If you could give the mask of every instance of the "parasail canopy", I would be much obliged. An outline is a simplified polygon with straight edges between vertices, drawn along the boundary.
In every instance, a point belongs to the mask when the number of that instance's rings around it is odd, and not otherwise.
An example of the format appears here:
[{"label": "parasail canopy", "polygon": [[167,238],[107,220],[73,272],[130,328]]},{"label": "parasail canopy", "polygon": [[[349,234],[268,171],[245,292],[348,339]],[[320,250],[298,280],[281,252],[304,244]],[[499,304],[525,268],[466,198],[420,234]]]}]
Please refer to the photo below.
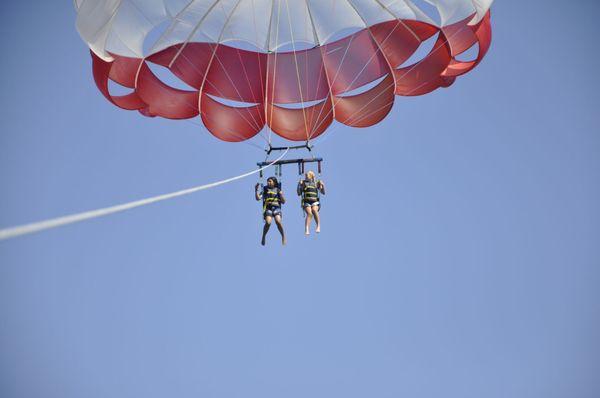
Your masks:
[{"label": "parasail canopy", "polygon": [[[488,51],[491,42],[490,7],[493,0],[426,0],[431,6],[428,10],[423,1],[397,0],[75,0],[78,32],[91,49],[95,82],[107,99],[121,108],[138,111],[147,116],[159,116],[172,119],[200,118],[208,130],[217,138],[227,141],[242,141],[255,136],[267,125],[273,132],[288,140],[307,141],[325,132],[334,120],[350,126],[365,127],[378,123],[391,111],[396,96],[422,95],[452,84],[457,77],[473,69]],[[166,85],[152,69],[153,65],[163,66],[191,89],[184,90]],[[431,50],[415,63],[408,63],[424,42],[433,42]],[[130,89],[127,95],[113,95],[109,89],[110,81]],[[477,55],[467,61],[458,59],[471,48],[477,48]]]}]

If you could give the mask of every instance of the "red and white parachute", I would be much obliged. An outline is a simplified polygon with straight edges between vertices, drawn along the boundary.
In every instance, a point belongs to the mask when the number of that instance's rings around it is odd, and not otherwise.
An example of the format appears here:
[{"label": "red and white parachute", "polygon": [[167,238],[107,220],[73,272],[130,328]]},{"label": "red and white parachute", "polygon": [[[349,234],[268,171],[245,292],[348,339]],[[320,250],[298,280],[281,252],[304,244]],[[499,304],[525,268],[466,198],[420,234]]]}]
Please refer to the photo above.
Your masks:
[{"label": "red and white parachute", "polygon": [[[409,96],[421,95],[452,84],[457,77],[473,69],[483,58],[490,46],[491,31],[489,10],[492,0],[76,0],[78,32],[92,51],[94,78],[100,90],[109,101],[123,109],[136,110],[145,115],[177,119],[200,117],[208,130],[222,141],[241,141],[253,137],[267,125],[273,132],[288,140],[306,141],[323,133],[334,120],[353,127],[371,126],[382,120],[391,110],[396,95]],[[165,67],[193,89],[181,90],[165,84],[150,68],[150,63]],[[429,40],[436,40],[432,50],[417,63],[405,65],[422,43]],[[109,80],[131,89],[129,94],[117,96],[109,93]],[[473,47],[478,49],[477,55],[469,61],[461,61],[457,57]],[[430,5],[439,13],[438,23],[422,10]]]}]

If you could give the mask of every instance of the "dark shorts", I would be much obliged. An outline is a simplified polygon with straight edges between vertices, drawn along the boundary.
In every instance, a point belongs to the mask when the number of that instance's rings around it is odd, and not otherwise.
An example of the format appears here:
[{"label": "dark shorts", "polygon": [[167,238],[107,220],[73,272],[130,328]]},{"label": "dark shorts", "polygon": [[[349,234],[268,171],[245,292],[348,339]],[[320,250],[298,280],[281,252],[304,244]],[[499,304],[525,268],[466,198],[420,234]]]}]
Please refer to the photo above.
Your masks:
[{"label": "dark shorts", "polygon": [[266,209],[263,215],[264,218],[268,217],[266,216],[274,217],[278,215],[282,215],[281,207],[270,207]]}]

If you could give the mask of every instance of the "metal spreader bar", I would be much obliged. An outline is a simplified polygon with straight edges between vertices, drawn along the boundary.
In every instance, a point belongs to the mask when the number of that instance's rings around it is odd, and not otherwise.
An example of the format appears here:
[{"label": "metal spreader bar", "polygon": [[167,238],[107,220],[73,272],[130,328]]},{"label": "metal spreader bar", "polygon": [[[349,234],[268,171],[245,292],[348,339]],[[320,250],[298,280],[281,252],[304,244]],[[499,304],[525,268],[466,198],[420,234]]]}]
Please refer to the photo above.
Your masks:
[{"label": "metal spreader bar", "polygon": [[274,151],[283,151],[291,149],[306,149],[310,152],[311,151],[313,147],[308,142],[303,145],[292,146],[286,147],[274,147],[270,145],[268,149],[264,149],[268,156],[269,155]]},{"label": "metal spreader bar", "polygon": [[323,160],[322,158],[304,158],[302,159],[293,159],[279,160],[271,163],[267,162],[261,162],[257,163],[257,167],[261,168],[260,175],[261,179],[263,177],[262,168],[267,165],[271,165],[276,167],[276,171],[277,169],[281,170],[281,165],[292,164],[298,164],[298,174],[300,175],[304,174],[305,168],[305,163],[317,163],[318,173],[321,174],[322,169],[321,164]]}]

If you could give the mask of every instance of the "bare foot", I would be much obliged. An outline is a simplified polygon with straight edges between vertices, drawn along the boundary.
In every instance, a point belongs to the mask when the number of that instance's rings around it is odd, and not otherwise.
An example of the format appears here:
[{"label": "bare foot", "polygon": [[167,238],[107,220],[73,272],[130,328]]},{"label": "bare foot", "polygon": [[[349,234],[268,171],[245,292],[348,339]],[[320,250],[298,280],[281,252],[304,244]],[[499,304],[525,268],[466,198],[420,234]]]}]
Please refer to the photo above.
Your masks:
[{"label": "bare foot", "polygon": [[282,245],[286,245],[287,241],[286,237],[284,235],[282,238]]}]

